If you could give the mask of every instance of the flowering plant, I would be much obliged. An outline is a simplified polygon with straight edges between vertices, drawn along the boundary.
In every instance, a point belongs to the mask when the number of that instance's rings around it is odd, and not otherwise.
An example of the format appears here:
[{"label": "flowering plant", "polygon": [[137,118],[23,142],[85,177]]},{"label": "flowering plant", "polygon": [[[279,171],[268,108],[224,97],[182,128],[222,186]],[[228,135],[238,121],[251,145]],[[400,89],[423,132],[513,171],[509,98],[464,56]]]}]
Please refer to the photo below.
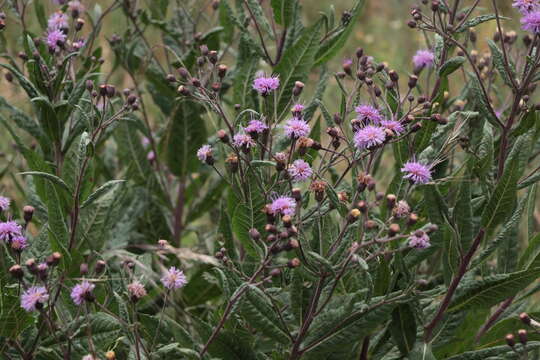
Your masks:
[{"label": "flowering plant", "polygon": [[[426,41],[411,59],[408,72],[393,71],[392,65],[359,48],[342,62],[340,70],[332,74],[327,63],[342,50],[361,15],[364,0],[357,0],[338,22],[330,11],[308,26],[303,22],[301,2],[295,0],[189,1],[182,5],[162,0],[147,9],[129,0],[90,10],[81,1],[58,1],[48,19],[42,2],[34,2],[41,33],[28,24],[27,1],[12,1],[9,14],[18,21],[22,51],[1,64],[7,79],[27,94],[25,111],[2,97],[0,123],[9,133],[23,159],[11,167],[22,170],[11,177],[23,195],[0,196],[1,275],[0,320],[0,350],[6,359],[380,359],[441,359],[526,358],[537,355],[540,342],[535,302],[540,274],[540,246],[536,208],[540,130],[534,93],[540,76],[540,6],[537,0],[513,1],[525,35],[520,39],[515,31],[503,31],[501,9],[496,0],[482,9],[477,1],[423,0],[410,8],[409,31],[423,33]],[[115,13],[128,23],[125,33],[99,41],[104,20]],[[496,32],[480,55],[476,27],[491,26]],[[116,73],[124,75],[129,87],[119,92],[113,85]],[[8,18],[2,13],[2,31],[10,30]]]}]

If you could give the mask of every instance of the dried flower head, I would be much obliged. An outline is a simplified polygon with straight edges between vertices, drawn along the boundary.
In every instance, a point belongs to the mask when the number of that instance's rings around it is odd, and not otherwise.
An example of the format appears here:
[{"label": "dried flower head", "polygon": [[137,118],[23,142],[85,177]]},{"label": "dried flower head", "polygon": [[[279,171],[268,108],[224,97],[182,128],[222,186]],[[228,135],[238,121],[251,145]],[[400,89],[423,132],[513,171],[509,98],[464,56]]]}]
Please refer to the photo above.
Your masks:
[{"label": "dried flower head", "polygon": [[73,301],[76,305],[82,305],[85,301],[93,300],[93,295],[92,293],[95,287],[95,285],[85,280],[81,283],[74,286],[71,292],[71,297]]},{"label": "dried flower head", "polygon": [[415,161],[406,162],[401,170],[401,172],[405,173],[404,178],[409,180],[415,184],[425,184],[431,181],[431,171],[430,167],[419,162]]},{"label": "dried flower head", "polygon": [[386,134],[384,128],[377,126],[369,125],[362,128],[355,133],[354,138],[354,142],[356,147],[361,150],[368,149],[381,144],[386,140]]},{"label": "dried flower head", "polygon": [[280,84],[279,78],[276,76],[267,77],[263,76],[260,76],[254,80],[253,87],[260,95],[265,96],[279,88]]},{"label": "dried flower head", "polygon": [[302,159],[298,159],[291,164],[288,169],[288,173],[294,182],[301,182],[306,180],[310,178],[313,172],[309,164]]},{"label": "dried flower head", "polygon": [[49,295],[45,287],[34,286],[27,289],[21,296],[21,307],[27,311],[30,312],[42,307],[49,299]]},{"label": "dried flower head", "polygon": [[284,126],[284,132],[287,137],[295,139],[308,136],[311,130],[309,125],[303,120],[299,118],[293,118],[288,120]]},{"label": "dried flower head", "polygon": [[172,290],[181,288],[187,284],[187,280],[182,270],[180,270],[175,267],[170,267],[169,269],[161,279],[161,281],[166,288]]}]

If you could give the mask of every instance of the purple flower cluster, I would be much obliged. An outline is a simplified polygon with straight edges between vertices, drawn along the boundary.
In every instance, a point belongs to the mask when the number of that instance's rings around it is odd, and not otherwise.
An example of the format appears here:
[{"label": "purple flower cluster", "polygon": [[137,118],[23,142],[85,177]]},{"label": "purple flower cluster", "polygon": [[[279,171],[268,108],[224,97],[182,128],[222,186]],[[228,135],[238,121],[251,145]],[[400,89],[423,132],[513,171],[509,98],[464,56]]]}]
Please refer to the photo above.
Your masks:
[{"label": "purple flower cluster", "polygon": [[22,236],[22,227],[14,221],[6,221],[8,222],[4,222],[0,223],[0,241],[5,241],[3,242],[9,243],[15,238],[19,236]]},{"label": "purple flower cluster", "polygon": [[251,120],[248,124],[244,129],[245,132],[249,134],[260,134],[268,130],[268,126],[263,122],[259,120]]},{"label": "purple flower cluster", "polygon": [[197,158],[202,162],[206,162],[206,160],[211,157],[212,157],[212,150],[211,146],[207,144],[208,145],[203,145],[197,152]]},{"label": "purple flower cluster", "polygon": [[525,15],[531,12],[540,10],[540,4],[538,0],[516,0],[512,3],[512,7],[516,8],[524,15]]},{"label": "purple flower cluster", "polygon": [[433,52],[429,50],[418,50],[414,56],[413,59],[413,63],[415,68],[418,69],[429,68],[433,66],[435,60],[435,56]]},{"label": "purple flower cluster", "polygon": [[284,196],[280,196],[275,199],[269,206],[269,210],[271,214],[275,216],[280,215],[287,215],[291,216],[295,214],[296,208],[296,201],[292,198]]},{"label": "purple flower cluster", "polygon": [[42,307],[49,299],[49,295],[45,287],[39,286],[34,286],[27,289],[21,296],[21,307],[27,311],[30,312]]},{"label": "purple flower cluster", "polygon": [[280,85],[280,82],[278,77],[277,76],[273,76],[269,77],[260,76],[254,80],[253,87],[260,95],[265,96],[278,89]]},{"label": "purple flower cluster", "polygon": [[170,267],[168,271],[164,275],[161,279],[162,284],[168,289],[172,290],[181,288],[187,284],[187,280],[182,270],[180,270],[175,267]]},{"label": "purple flower cluster", "polygon": [[52,51],[56,51],[57,50],[64,44],[66,40],[66,36],[64,32],[58,29],[51,29],[47,32],[46,41],[46,42],[48,46]]},{"label": "purple flower cluster", "polygon": [[59,30],[68,29],[69,26],[68,21],[68,16],[62,12],[61,11],[57,11],[50,16],[48,20],[48,30]]},{"label": "purple flower cluster", "polygon": [[524,15],[521,20],[522,28],[523,30],[528,31],[534,34],[540,34],[540,10],[535,10],[524,14]]},{"label": "purple flower cluster", "polygon": [[431,245],[429,236],[424,232],[420,230],[418,230],[409,237],[409,246],[413,248],[422,249],[429,247]]},{"label": "purple flower cluster", "polygon": [[381,144],[386,140],[386,134],[383,128],[378,126],[368,125],[356,131],[354,138],[354,143],[357,148],[361,150],[368,149],[372,148]]},{"label": "purple flower cluster", "polygon": [[92,298],[92,291],[94,290],[95,286],[95,285],[85,280],[81,283],[74,286],[71,292],[71,297],[73,301],[76,305],[81,305],[87,300]]},{"label": "purple flower cluster", "polygon": [[397,135],[402,134],[405,130],[405,129],[402,124],[398,121],[392,120],[385,120],[381,121],[381,126],[382,126],[386,129],[390,130],[396,134]]},{"label": "purple flower cluster", "polygon": [[355,112],[357,113],[357,119],[362,121],[365,124],[369,123],[376,124],[376,125],[380,123],[382,119],[382,115],[380,114],[379,110],[374,107],[373,106],[364,104],[365,105],[360,105],[355,108]]},{"label": "purple flower cluster", "polygon": [[288,169],[288,173],[294,182],[300,182],[304,181],[308,179],[312,176],[313,172],[309,164],[302,159],[298,159],[293,162]]},{"label": "purple flower cluster", "polygon": [[415,184],[425,184],[431,181],[431,171],[430,167],[423,164],[419,162],[414,161],[406,162],[401,170],[401,172],[405,173],[404,178],[409,180]]},{"label": "purple flower cluster", "polygon": [[6,197],[0,196],[0,212],[8,210],[10,205],[11,201],[10,199]]},{"label": "purple flower cluster", "polygon": [[295,139],[308,136],[311,130],[309,125],[303,119],[297,118],[293,118],[288,120],[284,126],[283,125],[285,135],[290,138]]},{"label": "purple flower cluster", "polygon": [[252,137],[246,134],[242,133],[239,133],[233,136],[233,144],[238,147],[240,147],[244,149],[248,149],[256,145],[256,144]]}]

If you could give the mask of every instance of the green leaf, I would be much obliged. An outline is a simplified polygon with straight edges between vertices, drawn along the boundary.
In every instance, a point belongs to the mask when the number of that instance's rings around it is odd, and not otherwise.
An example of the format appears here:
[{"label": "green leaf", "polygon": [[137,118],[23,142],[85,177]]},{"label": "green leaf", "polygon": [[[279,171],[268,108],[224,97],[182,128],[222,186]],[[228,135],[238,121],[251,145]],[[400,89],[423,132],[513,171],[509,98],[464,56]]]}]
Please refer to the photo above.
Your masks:
[{"label": "green leaf", "polygon": [[321,47],[318,51],[316,56],[315,65],[321,65],[329,60],[338,54],[340,50],[344,47],[349,37],[352,32],[358,21],[363,7],[366,1],[364,0],[357,0],[353,9],[350,11],[351,15],[350,21],[345,25],[343,29],[334,36],[329,38],[323,43]]},{"label": "green leaf", "polygon": [[469,280],[462,283],[449,307],[448,311],[453,312],[465,309],[478,308],[488,308],[510,297],[514,296],[520,291],[524,289],[540,276],[540,268],[532,268],[525,270],[507,274],[495,275],[487,277],[481,280]]},{"label": "green leaf", "polygon": [[[520,355],[516,354],[514,350],[507,345],[502,345],[479,350],[468,351],[458,355],[452,356],[446,360],[475,360],[498,359],[520,359]],[[540,342],[527,342],[527,348],[529,351],[540,347]]]},{"label": "green leaf", "polygon": [[23,172],[19,174],[22,175],[27,175],[39,177],[42,177],[48,180],[52,183],[59,186],[61,188],[69,193],[72,193],[73,191],[62,179],[52,174],[36,171],[29,171],[27,172]]},{"label": "green leaf", "polygon": [[125,183],[125,180],[111,180],[104,184],[95,191],[84,201],[80,207],[81,209],[86,207],[90,205],[100,198],[101,197],[106,194],[117,186],[121,184]]},{"label": "green leaf", "polygon": [[456,32],[459,33],[463,32],[472,27],[474,27],[482,23],[492,20],[496,19],[496,17],[493,13],[488,15],[484,15],[478,16],[465,22],[462,26],[457,29]]},{"label": "green leaf", "polygon": [[295,82],[298,81],[305,82],[310,72],[314,65],[316,51],[319,47],[319,43],[321,24],[319,21],[316,25],[304,32],[304,35],[292,46],[286,50],[280,62],[274,69],[275,73],[279,75],[281,85],[276,99],[278,114],[282,115],[290,101]]},{"label": "green leaf", "polygon": [[273,38],[273,32],[267,19],[262,8],[261,3],[257,0],[246,0],[246,6],[248,6],[251,14],[253,15],[254,19],[258,25],[258,26],[262,28],[267,35]]},{"label": "green leaf", "polygon": [[233,99],[234,103],[239,104],[243,107],[250,106],[254,106],[253,89],[252,84],[259,66],[259,58],[258,51],[251,46],[249,34],[245,33],[242,33],[238,47],[239,54],[236,68],[234,73],[233,86]]},{"label": "green leaf", "polygon": [[469,74],[471,95],[476,101],[478,107],[481,113],[483,114],[490,124],[497,128],[499,127],[497,120],[492,113],[490,104],[486,100],[479,81],[474,74],[470,73]]},{"label": "green leaf", "polygon": [[297,0],[271,0],[271,4],[274,16],[275,22],[280,25],[286,27],[290,26],[293,21],[294,17],[294,11],[296,4]]},{"label": "green leaf", "polygon": [[521,257],[519,261],[518,267],[522,269],[527,269],[531,268],[540,267],[540,232],[533,237],[533,238],[529,239],[527,248]]},{"label": "green leaf", "polygon": [[400,351],[404,355],[409,354],[413,349],[416,339],[417,328],[416,327],[416,319],[409,305],[403,304],[396,307],[392,313],[392,321],[390,324],[390,332]]},{"label": "green leaf", "polygon": [[492,55],[493,63],[506,85],[513,87],[512,79],[516,79],[515,67],[509,58],[509,69],[511,73],[508,74],[505,64],[504,55],[497,45],[490,39],[488,39],[488,44],[490,48]]},{"label": "green leaf", "polygon": [[439,76],[441,77],[445,77],[451,74],[460,68],[465,61],[466,60],[465,58],[461,56],[457,56],[452,58],[448,60],[443,64],[439,70]]},{"label": "green leaf", "polygon": [[46,200],[48,220],[49,240],[50,240],[52,249],[61,253],[65,259],[72,259],[68,250],[68,238],[69,234],[65,219],[65,215],[61,204],[60,198],[54,186],[46,186],[47,196],[47,200]]},{"label": "green leaf", "polygon": [[236,208],[233,215],[232,220],[232,228],[233,232],[244,248],[247,253],[251,256],[255,258],[259,257],[258,247],[250,237],[249,234],[249,230],[254,227],[254,223],[253,212],[251,208],[244,204],[239,204]]}]

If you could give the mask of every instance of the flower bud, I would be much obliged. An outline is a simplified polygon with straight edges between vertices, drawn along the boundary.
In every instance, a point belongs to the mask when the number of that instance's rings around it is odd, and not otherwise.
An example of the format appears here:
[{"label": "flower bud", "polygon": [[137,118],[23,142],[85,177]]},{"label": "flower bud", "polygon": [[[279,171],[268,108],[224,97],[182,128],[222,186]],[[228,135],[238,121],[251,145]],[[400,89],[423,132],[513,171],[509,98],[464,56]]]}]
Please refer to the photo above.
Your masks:
[{"label": "flower bud", "polygon": [[83,27],[85,23],[84,19],[80,18],[77,18],[75,22],[75,29],[76,31],[80,31]]},{"label": "flower bud", "polygon": [[302,196],[301,189],[297,188],[293,188],[292,191],[292,195],[293,199],[294,199],[298,202],[300,202],[302,198]]},{"label": "flower bud", "polygon": [[36,269],[37,275],[40,280],[44,281],[47,279],[48,273],[48,265],[45,263],[40,263],[37,267]]},{"label": "flower bud", "polygon": [[390,225],[388,231],[388,235],[392,237],[393,236],[394,236],[400,232],[400,228],[399,224],[394,223]]},{"label": "flower bud", "polygon": [[24,272],[21,266],[17,264],[15,265],[14,265],[9,268],[9,272],[15,279],[20,280],[23,278],[24,274]]},{"label": "flower bud", "polygon": [[211,52],[210,50],[208,57],[210,62],[215,65],[218,61],[218,52],[213,50]]},{"label": "flower bud", "polygon": [[32,220],[33,216],[35,210],[34,207],[28,205],[23,207],[23,216],[26,223],[28,223]]},{"label": "flower bud", "polygon": [[395,83],[397,83],[399,79],[399,77],[398,73],[394,70],[390,70],[389,72],[389,76],[391,80]]},{"label": "flower bud", "polygon": [[409,78],[408,84],[409,88],[413,89],[417,85],[418,77],[415,75],[411,75]]},{"label": "flower bud", "polygon": [[228,67],[226,65],[222,64],[220,64],[217,69],[218,75],[220,78],[224,78],[228,70]]},{"label": "flower bud", "polygon": [[407,225],[411,226],[417,223],[418,219],[418,215],[414,213],[411,213],[409,216],[407,223]]},{"label": "flower bud", "polygon": [[356,53],[355,51],[356,57],[360,59],[363,56],[364,52],[363,48],[357,48]]},{"label": "flower bud", "polygon": [[505,337],[506,342],[508,346],[513,347],[515,346],[515,338],[513,334],[507,334]]},{"label": "flower bud", "polygon": [[358,209],[352,209],[349,213],[347,217],[347,221],[350,223],[354,223],[360,217],[361,213],[362,212]]},{"label": "flower bud", "polygon": [[261,236],[258,230],[254,228],[253,228],[249,230],[249,235],[251,239],[255,241],[259,241],[261,237]]},{"label": "flower bud", "polygon": [[368,209],[368,205],[365,200],[360,200],[357,204],[356,208],[362,213],[366,213]]},{"label": "flower bud", "polygon": [[191,81],[191,83],[194,87],[198,88],[202,85],[201,84],[200,80],[196,78],[192,78]]},{"label": "flower bud", "polygon": [[184,96],[188,96],[190,95],[190,91],[186,86],[182,85],[181,85],[177,88],[177,92],[182,95]]},{"label": "flower bud", "polygon": [[83,276],[87,275],[89,271],[89,268],[87,263],[81,263],[80,266],[80,275]]},{"label": "flower bud", "polygon": [[35,275],[37,271],[37,266],[36,262],[34,258],[30,258],[25,262],[25,266],[26,266],[30,273]]},{"label": "flower bud", "polygon": [[[271,224],[266,224],[265,227],[265,231],[269,233],[276,234],[277,232],[277,227],[275,225]],[[256,229],[251,229],[254,230]]]},{"label": "flower bud", "polygon": [[133,94],[129,94],[127,98],[127,102],[129,105],[133,105],[137,100],[137,96]]},{"label": "flower bud", "polygon": [[387,202],[387,206],[389,209],[393,209],[396,203],[397,199],[397,197],[393,194],[388,194],[386,198]]},{"label": "flower bud", "polygon": [[106,360],[116,360],[116,356],[114,351],[107,351],[105,355]]},{"label": "flower bud", "polygon": [[277,277],[281,275],[281,270],[276,268],[277,269],[273,269],[270,271],[270,275],[273,277]]},{"label": "flower bud", "polygon": [[527,313],[524,312],[519,315],[520,320],[525,324],[528,325],[532,324],[531,323],[531,319]]},{"label": "flower bud", "polygon": [[522,345],[526,345],[526,344],[528,340],[527,331],[525,329],[521,329],[519,330],[518,331],[518,336]]},{"label": "flower bud", "polygon": [[295,268],[300,266],[301,262],[298,258],[293,258],[292,260],[288,261],[287,266],[290,268]]},{"label": "flower bud", "polygon": [[292,219],[290,215],[286,215],[282,216],[282,221],[285,227],[289,227],[292,226]]},{"label": "flower bud", "polygon": [[62,256],[59,252],[55,252],[53,253],[47,257],[46,262],[48,266],[53,267],[58,265],[62,257]]},{"label": "flower bud", "polygon": [[305,85],[301,82],[300,81],[296,81],[293,90],[293,95],[295,96],[299,96],[302,92]]},{"label": "flower bud", "polygon": [[174,75],[172,74],[167,74],[166,79],[168,82],[173,83],[177,81]]}]

